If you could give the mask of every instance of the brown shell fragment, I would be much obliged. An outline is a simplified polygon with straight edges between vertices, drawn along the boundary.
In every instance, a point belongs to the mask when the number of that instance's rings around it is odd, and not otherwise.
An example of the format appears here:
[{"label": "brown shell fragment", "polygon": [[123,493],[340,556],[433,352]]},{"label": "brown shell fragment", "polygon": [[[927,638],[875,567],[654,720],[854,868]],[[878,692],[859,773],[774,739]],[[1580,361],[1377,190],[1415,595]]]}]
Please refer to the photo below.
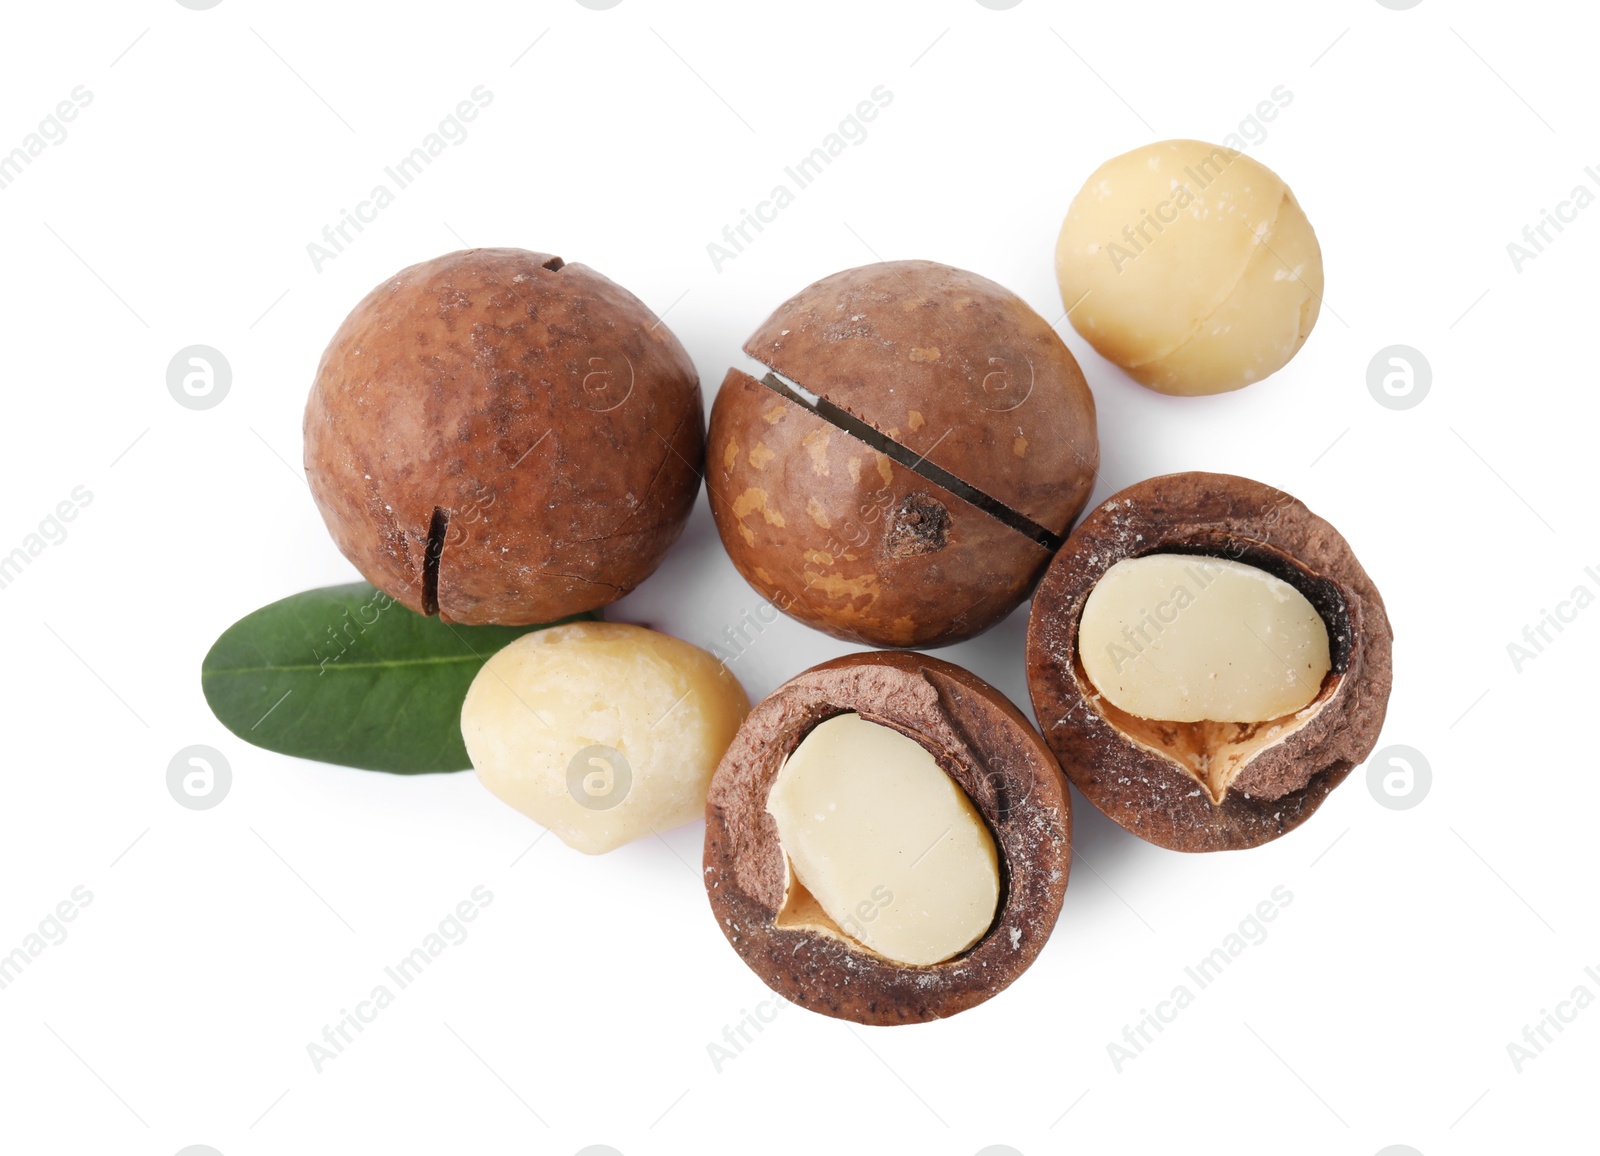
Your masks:
[{"label": "brown shell fragment", "polygon": [[368,580],[413,610],[468,624],[530,624],[597,608],[626,594],[652,572],[683,528],[697,491],[703,456],[703,412],[697,374],[683,347],[639,299],[590,268],[516,248],[454,252],[407,268],[374,289],[349,315],[324,353],[304,416],[305,465],[314,498],[338,546]]},{"label": "brown shell fragment", "polygon": [[[1116,493],[1087,516],[1057,554],[1035,594],[1027,633],[1029,691],[1043,732],[1069,778],[1089,800],[1127,830],[1168,849],[1194,852],[1250,848],[1279,837],[1305,821],[1340,782],[1372,752],[1381,731],[1392,680],[1392,633],[1380,594],[1339,532],[1288,494],[1247,478],[1209,473],[1180,473],[1149,479]],[[1332,668],[1313,702],[1292,715],[1262,723],[1169,723],[1135,718],[1106,703],[1082,670],[1077,632],[1085,602],[1099,580],[1118,561],[1158,553],[1189,553],[1238,561],[1267,571],[1305,594],[1328,628]]]},{"label": "brown shell fragment", "polygon": [[[790,1001],[828,1015],[874,1026],[913,1023],[948,1017],[991,998],[1018,977],[1037,956],[1060,914],[1070,863],[1070,805],[1055,759],[1024,715],[997,690],[961,667],[914,652],[876,652],[843,657],[812,668],[782,686],[753,709],[714,774],[708,800],[704,871],[710,906],[730,944],[767,985]],[[994,838],[1001,869],[1001,901],[992,927],[976,945],[952,959],[929,966],[906,965],[885,958],[843,934],[814,926],[778,925],[785,893],[786,859],[766,799],[785,760],[812,728],[829,717],[851,711],[920,742],[969,797]]]}]

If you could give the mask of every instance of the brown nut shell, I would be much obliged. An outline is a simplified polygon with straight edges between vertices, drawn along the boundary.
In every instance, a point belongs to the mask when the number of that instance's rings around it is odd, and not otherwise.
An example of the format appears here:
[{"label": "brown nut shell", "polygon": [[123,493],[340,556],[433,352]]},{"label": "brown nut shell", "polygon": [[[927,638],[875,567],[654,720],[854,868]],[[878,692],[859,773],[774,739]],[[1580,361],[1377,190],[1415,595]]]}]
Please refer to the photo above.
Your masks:
[{"label": "brown nut shell", "polygon": [[746,353],[1052,533],[1064,536],[1092,492],[1098,460],[1094,402],[1076,360],[1054,329],[1019,296],[979,274],[926,260],[905,260],[845,270],[817,281],[779,306],[743,346]]},{"label": "brown nut shell", "polygon": [[703,458],[703,414],[697,374],[681,344],[640,300],[592,269],[516,248],[454,252],[407,268],[373,290],[343,322],[322,359],[305,413],[305,465],[314,498],[338,546],[368,580],[413,610],[468,624],[543,622],[602,606],[629,592],[654,570],[690,515]]},{"label": "brown nut shell", "polygon": [[[1392,631],[1378,591],[1339,532],[1289,494],[1231,474],[1184,473],[1152,478],[1118,492],[1087,515],[1056,556],[1034,596],[1027,641],[1029,688],[1044,733],[1067,775],[1089,800],[1124,828],[1157,845],[1182,852],[1242,849],[1268,842],[1299,826],[1374,748],[1383,724],[1392,678]],[[1124,714],[1103,700],[1083,671],[1078,648],[1079,622],[1086,600],[1102,576],[1118,561],[1158,553],[1189,553],[1230,559],[1266,570],[1304,593],[1328,626],[1332,668],[1313,702],[1290,717],[1253,724],[1151,722]]]},{"label": "brown nut shell", "polygon": [[977,274],[928,261],[897,261],[844,271],[818,281],[779,306],[744,347],[773,373],[763,380],[732,370],[713,405],[708,491],[724,543],[739,571],[781,610],[837,637],[877,646],[940,646],[966,639],[994,625],[1025,598],[1091,492],[1099,459],[1093,399],[1072,354],[1051,327],[1018,296]]},{"label": "brown nut shell", "polygon": [[918,475],[739,370],[729,370],[712,408],[706,484],[713,516],[732,561],[748,582],[777,608],[841,639],[869,644],[909,647],[954,642],[982,631],[1020,603],[1050,556],[1044,547],[934,483]]},{"label": "brown nut shell", "polygon": [[[712,910],[731,945],[768,986],[790,1001],[828,1015],[873,1026],[943,1019],[987,1000],[1015,980],[1035,959],[1059,916],[1070,866],[1070,804],[1054,757],[1024,715],[997,690],[961,667],[914,652],[852,654],[814,667],[785,684],[753,709],[713,775],[707,806],[704,876]],[[778,926],[785,895],[786,859],[766,800],[786,758],[817,723],[847,711],[890,727],[922,744],[968,796],[991,831],[1001,867],[1001,898],[993,926],[975,946],[951,960],[929,966],[906,965],[885,958],[841,934],[811,926]]]}]

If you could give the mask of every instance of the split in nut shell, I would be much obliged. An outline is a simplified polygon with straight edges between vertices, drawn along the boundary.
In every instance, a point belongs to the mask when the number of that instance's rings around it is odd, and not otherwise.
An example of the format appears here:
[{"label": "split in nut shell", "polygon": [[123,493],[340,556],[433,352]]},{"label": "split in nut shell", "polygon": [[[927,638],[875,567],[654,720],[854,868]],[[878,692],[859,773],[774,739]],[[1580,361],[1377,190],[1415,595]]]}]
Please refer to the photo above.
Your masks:
[{"label": "split in nut shell", "polygon": [[1015,294],[974,273],[927,261],[894,261],[836,273],[807,287],[778,307],[743,346],[759,370],[730,369],[712,406],[707,453],[707,491],[719,533],[736,568],[765,599],[789,616],[844,640],[880,647],[937,647],[970,638],[997,623],[1025,599],[1091,493],[1099,462],[1094,403],[1077,362],[1051,326]]}]

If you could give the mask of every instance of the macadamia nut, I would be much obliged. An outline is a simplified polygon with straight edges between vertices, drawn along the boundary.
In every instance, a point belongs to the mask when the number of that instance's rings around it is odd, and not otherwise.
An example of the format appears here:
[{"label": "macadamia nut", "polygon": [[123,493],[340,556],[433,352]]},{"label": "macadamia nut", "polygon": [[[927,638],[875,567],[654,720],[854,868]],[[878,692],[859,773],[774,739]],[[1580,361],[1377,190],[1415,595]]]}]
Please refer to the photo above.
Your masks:
[{"label": "macadamia nut", "polygon": [[711,773],[749,710],[748,696],[722,663],[690,643],[639,626],[584,621],[523,635],[489,659],[473,682],[462,707],[462,737],[481,782],[496,796],[546,827],[573,848],[593,855],[702,816]]},{"label": "macadamia nut", "polygon": [[743,346],[768,372],[758,376],[730,368],[713,405],[706,482],[711,509],[729,557],[745,579],[781,612],[840,638],[882,647],[942,646],[972,637],[1000,621],[1025,599],[1093,489],[1099,457],[1093,398],[1070,350],[1049,323],[1016,294],[979,275],[926,260],[883,262],[823,277],[778,307]]},{"label": "macadamia nut", "polygon": [[731,946],[766,985],[800,1007],[863,1024],[890,1025],[944,1020],[991,998],[1017,979],[1037,958],[1060,914],[1071,863],[1071,803],[1060,768],[1025,715],[997,689],[959,666],[919,652],[881,651],[844,655],[793,677],[753,708],[714,773],[707,801],[704,882],[712,913]]},{"label": "macadamia nut", "polygon": [[591,268],[542,253],[496,247],[450,253],[404,269],[368,294],[339,327],[322,358],[304,413],[306,479],[334,541],[367,580],[413,611],[468,625],[547,623],[600,607],[626,595],[653,572],[686,523],[699,488],[704,426],[698,378],[687,351],[637,297]]},{"label": "macadamia nut", "polygon": [[1303,345],[1318,317],[1323,289],[1322,255],[1313,229],[1287,185],[1267,167],[1237,151],[1196,141],[1174,140],[1149,145],[1109,160],[1091,175],[1071,205],[1059,236],[1056,257],[1061,292],[1075,328],[1099,352],[1149,388],[1169,394],[1212,394],[1240,388],[1280,370]]},{"label": "macadamia nut", "polygon": [[[768,796],[767,811],[774,819],[788,866],[785,900],[777,926],[826,924],[887,958],[910,965],[936,964],[972,947],[992,925],[999,900],[998,860],[994,842],[972,802],[918,742],[885,725],[846,712],[818,724],[788,757]],[[817,920],[818,906],[828,920]]]},{"label": "macadamia nut", "polygon": [[1142,718],[1176,722],[1263,722],[1293,713],[1316,699],[1331,665],[1328,632],[1318,612],[1299,590],[1258,568],[1230,560],[1182,554],[1156,554],[1119,561],[1106,572],[1087,597],[1079,630],[1082,664],[1091,682],[1115,707]]},{"label": "macadamia nut", "polygon": [[[1104,500],[1074,529],[1034,595],[1028,630],[1028,680],[1036,714],[1064,772],[1091,802],[1128,830],[1162,847],[1189,852],[1243,849],[1277,839],[1307,820],[1340,782],[1369,756],[1381,732],[1393,678],[1393,636],[1380,593],[1338,530],[1284,491],[1234,475],[1188,472],[1146,479]],[[1113,646],[1134,651],[1131,665]]]}]

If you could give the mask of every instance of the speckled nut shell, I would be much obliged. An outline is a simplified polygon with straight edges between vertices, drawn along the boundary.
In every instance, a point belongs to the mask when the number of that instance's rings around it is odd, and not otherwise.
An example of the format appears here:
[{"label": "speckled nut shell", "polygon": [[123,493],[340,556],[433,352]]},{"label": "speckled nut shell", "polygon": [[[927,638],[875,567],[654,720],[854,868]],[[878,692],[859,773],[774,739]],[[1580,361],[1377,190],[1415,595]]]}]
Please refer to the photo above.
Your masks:
[{"label": "speckled nut shell", "polygon": [[[987,1000],[1015,980],[1035,959],[1059,916],[1070,864],[1070,804],[1055,759],[1024,715],[997,690],[961,667],[917,653],[879,652],[848,656],[814,667],[785,684],[753,709],[714,774],[708,800],[704,876],[712,911],[732,946],[767,985],[791,1002],[831,1016],[871,1025],[889,1025],[942,1019]],[[767,796],[786,758],[816,724],[848,710],[894,729],[922,744],[972,801],[991,831],[1001,865],[1001,900],[991,930],[964,954],[932,966],[911,966],[886,959],[844,935],[811,927],[777,926],[784,897],[786,862],[774,821],[766,810]]]},{"label": "speckled nut shell", "polygon": [[713,406],[707,464],[708,495],[721,538],[740,573],[778,609],[836,637],[875,646],[939,646],[969,638],[994,624],[1025,598],[1091,492],[1099,457],[1093,401],[1073,355],[1046,321],[1010,291],[976,274],[928,261],[896,261],[843,271],[811,285],[779,307],[743,348],[774,375],[778,388],[759,368],[730,370]]},{"label": "speckled nut shell", "polygon": [[[1378,591],[1339,532],[1291,496],[1256,481],[1229,475],[1184,472],[1145,480],[1110,497],[1084,519],[1052,562],[1035,595],[1027,634],[1029,689],[1041,727],[1067,775],[1089,800],[1124,828],[1157,845],[1182,852],[1251,848],[1279,837],[1303,822],[1377,743],[1391,686],[1392,632]],[[1258,724],[1152,722],[1125,715],[1100,697],[1083,671],[1078,649],[1078,626],[1086,599],[1105,571],[1122,560],[1156,553],[1190,553],[1230,559],[1263,569],[1296,587],[1312,603],[1328,627],[1332,668],[1314,701],[1291,717]],[[1224,730],[1238,759],[1220,795],[1172,751],[1203,754]]]},{"label": "speckled nut shell", "polygon": [[689,516],[703,460],[703,412],[696,371],[680,343],[641,301],[594,270],[545,254],[513,249],[476,249],[448,254],[407,268],[374,289],[345,319],[322,358],[304,417],[305,466],[314,498],[337,545],[368,580],[411,609],[466,624],[545,622],[604,605],[629,592],[654,570]]}]

